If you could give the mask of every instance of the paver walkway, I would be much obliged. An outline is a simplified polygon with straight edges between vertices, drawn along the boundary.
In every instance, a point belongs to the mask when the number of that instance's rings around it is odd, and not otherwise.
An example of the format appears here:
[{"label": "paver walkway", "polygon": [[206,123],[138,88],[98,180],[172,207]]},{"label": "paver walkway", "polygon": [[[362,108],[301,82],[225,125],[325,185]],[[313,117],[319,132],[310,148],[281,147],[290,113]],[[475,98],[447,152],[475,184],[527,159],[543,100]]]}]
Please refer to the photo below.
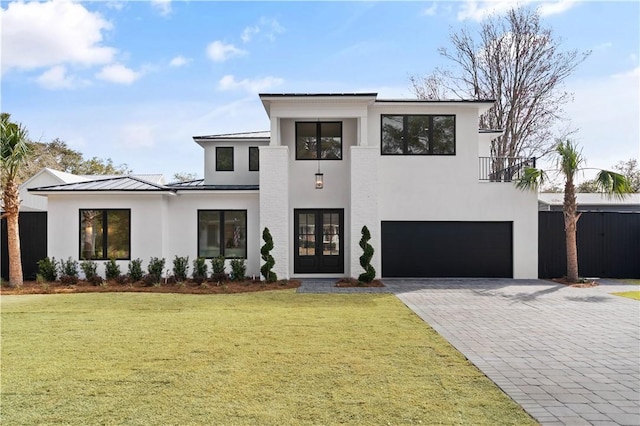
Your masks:
[{"label": "paver walkway", "polygon": [[[512,398],[543,425],[640,425],[640,302],[608,294],[617,291],[637,290],[638,286],[622,285],[613,281],[603,281],[600,286],[592,288],[573,288],[541,280],[479,279],[436,279],[414,280],[384,279],[386,288],[394,292],[398,298],[443,336]],[[329,282],[303,280],[301,291],[336,291]],[[354,293],[369,289],[354,289]]]}]

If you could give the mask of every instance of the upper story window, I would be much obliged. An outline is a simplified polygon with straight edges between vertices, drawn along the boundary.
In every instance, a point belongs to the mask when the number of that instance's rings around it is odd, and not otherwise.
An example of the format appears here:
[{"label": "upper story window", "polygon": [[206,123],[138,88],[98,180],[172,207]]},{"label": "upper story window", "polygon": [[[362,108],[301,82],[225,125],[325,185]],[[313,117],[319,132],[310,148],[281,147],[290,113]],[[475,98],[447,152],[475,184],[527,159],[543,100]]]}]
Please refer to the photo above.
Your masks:
[{"label": "upper story window", "polygon": [[234,171],[234,147],[216,147],[216,171]]},{"label": "upper story window", "polygon": [[249,147],[249,171],[259,171],[259,148],[257,147]]},{"label": "upper story window", "polygon": [[296,160],[303,160],[310,159],[315,160],[342,160],[342,122],[296,122]]},{"label": "upper story window", "polygon": [[131,238],[130,225],[131,211],[127,209],[80,209],[80,259],[86,259],[105,260],[113,258],[118,259],[130,259],[130,242]]},{"label": "upper story window", "polygon": [[455,155],[455,115],[382,115],[381,124],[382,143],[381,150],[383,155]]}]

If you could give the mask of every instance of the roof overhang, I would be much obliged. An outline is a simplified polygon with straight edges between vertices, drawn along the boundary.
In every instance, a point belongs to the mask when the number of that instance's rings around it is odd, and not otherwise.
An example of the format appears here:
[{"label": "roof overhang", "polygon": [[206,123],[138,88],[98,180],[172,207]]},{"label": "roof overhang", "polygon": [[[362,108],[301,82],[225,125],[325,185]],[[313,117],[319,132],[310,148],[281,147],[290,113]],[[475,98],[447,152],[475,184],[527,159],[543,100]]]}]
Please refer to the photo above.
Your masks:
[{"label": "roof overhang", "polygon": [[271,105],[277,103],[294,104],[325,103],[338,104],[343,103],[347,104],[360,103],[372,104],[376,101],[377,93],[263,93],[259,95],[266,112],[269,117],[271,113]]}]

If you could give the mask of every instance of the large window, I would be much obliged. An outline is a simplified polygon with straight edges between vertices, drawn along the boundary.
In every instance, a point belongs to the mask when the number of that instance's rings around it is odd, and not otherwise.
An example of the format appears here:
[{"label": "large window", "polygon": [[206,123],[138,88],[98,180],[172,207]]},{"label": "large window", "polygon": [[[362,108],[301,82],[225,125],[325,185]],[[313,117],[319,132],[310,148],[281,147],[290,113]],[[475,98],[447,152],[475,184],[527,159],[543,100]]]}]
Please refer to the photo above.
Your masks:
[{"label": "large window", "polygon": [[112,258],[119,259],[130,259],[130,210],[126,209],[96,210],[80,209],[80,259],[89,259],[104,260]]},{"label": "large window", "polygon": [[247,210],[198,210],[198,256],[208,258],[217,257],[221,255],[227,258],[246,258],[247,246]]},{"label": "large window", "polygon": [[303,160],[309,159],[314,160],[318,159],[325,160],[342,160],[342,122],[296,122],[296,160]]},{"label": "large window", "polygon": [[233,147],[216,147],[216,171],[234,171],[234,151]]},{"label": "large window", "polygon": [[381,151],[383,155],[455,155],[455,115],[382,115],[381,125],[382,141]]},{"label": "large window", "polygon": [[259,171],[259,148],[257,147],[249,147],[249,171]]}]

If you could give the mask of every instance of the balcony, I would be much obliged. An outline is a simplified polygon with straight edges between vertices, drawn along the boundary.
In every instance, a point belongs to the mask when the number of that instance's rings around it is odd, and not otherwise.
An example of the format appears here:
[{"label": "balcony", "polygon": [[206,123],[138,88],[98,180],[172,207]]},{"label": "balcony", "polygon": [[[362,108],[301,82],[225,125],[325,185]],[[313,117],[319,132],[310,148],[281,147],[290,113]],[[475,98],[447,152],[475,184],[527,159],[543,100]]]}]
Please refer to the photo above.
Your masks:
[{"label": "balcony", "polygon": [[502,182],[510,182],[521,179],[524,175],[524,171],[526,167],[536,167],[536,158],[512,157],[479,157],[479,181]]}]

